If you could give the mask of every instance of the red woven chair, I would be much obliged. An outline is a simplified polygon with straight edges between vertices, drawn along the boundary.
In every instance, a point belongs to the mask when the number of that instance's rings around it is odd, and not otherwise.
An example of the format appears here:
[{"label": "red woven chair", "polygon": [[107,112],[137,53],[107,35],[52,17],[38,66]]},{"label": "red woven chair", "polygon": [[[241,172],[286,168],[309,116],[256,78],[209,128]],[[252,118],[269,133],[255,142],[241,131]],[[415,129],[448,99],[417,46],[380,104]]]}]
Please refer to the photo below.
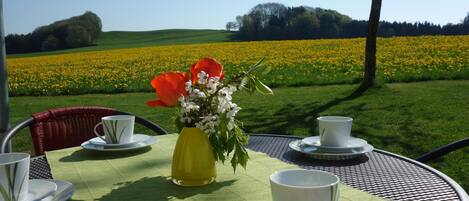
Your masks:
[{"label": "red woven chair", "polygon": [[[11,138],[22,129],[29,126],[31,135],[35,150],[35,155],[43,155],[45,151],[49,151],[54,150],[77,146],[95,136],[93,129],[96,124],[100,122],[102,117],[112,115],[132,115],[132,114],[116,110],[111,108],[97,107],[68,107],[66,108],[62,108],[52,109],[47,111],[34,114],[29,118],[25,120],[8,130],[0,146],[0,151],[3,153],[7,152],[7,146]],[[152,130],[158,134],[166,134],[167,132],[156,124],[135,115],[135,120],[137,124],[141,124],[147,128]]]}]

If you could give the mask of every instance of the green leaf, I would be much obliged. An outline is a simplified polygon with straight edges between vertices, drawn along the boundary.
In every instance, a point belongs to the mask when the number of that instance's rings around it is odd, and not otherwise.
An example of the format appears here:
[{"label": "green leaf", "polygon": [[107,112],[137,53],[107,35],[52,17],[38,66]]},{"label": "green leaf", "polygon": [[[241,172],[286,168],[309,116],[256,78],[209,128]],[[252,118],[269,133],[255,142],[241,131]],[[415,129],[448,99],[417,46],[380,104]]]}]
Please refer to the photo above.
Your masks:
[{"label": "green leaf", "polygon": [[272,71],[272,67],[270,66],[266,66],[263,72],[262,71],[262,75],[266,75],[270,73]]},{"label": "green leaf", "polygon": [[228,140],[227,145],[227,154],[230,154],[234,149],[236,142],[236,135],[232,135],[230,139]]},{"label": "green leaf", "polygon": [[261,81],[256,78],[253,78],[255,84],[256,90],[260,93],[264,95],[273,95],[273,91],[266,85],[261,82]]},{"label": "green leaf", "polygon": [[247,163],[249,156],[245,148],[245,144],[246,145],[248,141],[248,137],[242,130],[242,129],[237,126],[235,128],[235,132],[234,141],[235,139],[234,148],[234,153],[232,157],[231,162],[234,172],[236,171],[237,165],[241,165],[244,169],[246,169]]},{"label": "green leaf", "polygon": [[259,68],[264,65],[262,63],[265,59],[265,57],[262,58],[257,62],[249,68],[248,72],[246,72],[246,74],[250,74],[255,71],[259,69]]}]

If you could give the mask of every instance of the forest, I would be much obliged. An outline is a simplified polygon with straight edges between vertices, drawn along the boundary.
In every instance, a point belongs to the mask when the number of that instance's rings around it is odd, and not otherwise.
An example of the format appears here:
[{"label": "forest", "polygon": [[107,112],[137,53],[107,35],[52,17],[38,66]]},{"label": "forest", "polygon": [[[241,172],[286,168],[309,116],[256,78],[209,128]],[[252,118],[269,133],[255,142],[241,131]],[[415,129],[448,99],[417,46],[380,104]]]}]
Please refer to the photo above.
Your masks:
[{"label": "forest", "polygon": [[[278,3],[267,3],[260,4],[251,9],[247,14],[236,17],[236,21],[226,23],[226,29],[230,31],[235,31],[234,38],[240,40],[271,40],[294,39],[344,38],[361,37],[365,37],[368,25],[367,20],[355,20],[348,16],[333,10],[303,6],[295,7],[287,7]],[[429,22],[417,22],[413,23],[405,22],[393,22],[381,21],[378,30],[378,36],[384,37],[403,36],[436,35],[464,35],[469,34],[469,13],[459,24],[447,24],[443,26]]]}]

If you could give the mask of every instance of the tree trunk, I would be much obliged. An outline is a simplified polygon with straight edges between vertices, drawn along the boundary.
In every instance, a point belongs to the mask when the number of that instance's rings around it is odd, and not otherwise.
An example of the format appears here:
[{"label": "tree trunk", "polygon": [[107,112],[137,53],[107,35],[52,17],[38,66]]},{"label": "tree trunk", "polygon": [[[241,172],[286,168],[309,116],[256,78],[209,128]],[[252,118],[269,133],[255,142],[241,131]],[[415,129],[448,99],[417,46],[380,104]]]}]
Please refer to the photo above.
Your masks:
[{"label": "tree trunk", "polygon": [[376,63],[376,44],[377,32],[379,24],[380,15],[381,7],[382,0],[372,0],[372,2],[368,25],[365,54],[365,68],[364,79],[362,83],[361,87],[367,88],[371,87],[375,85]]}]

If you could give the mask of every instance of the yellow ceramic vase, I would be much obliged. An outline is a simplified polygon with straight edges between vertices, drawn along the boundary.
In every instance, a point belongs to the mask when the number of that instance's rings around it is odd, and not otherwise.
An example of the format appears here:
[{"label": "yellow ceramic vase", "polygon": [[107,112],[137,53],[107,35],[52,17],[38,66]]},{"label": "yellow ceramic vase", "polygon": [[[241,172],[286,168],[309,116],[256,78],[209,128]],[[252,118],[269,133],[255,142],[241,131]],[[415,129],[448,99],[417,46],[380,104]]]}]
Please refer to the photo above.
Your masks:
[{"label": "yellow ceramic vase", "polygon": [[206,133],[197,128],[192,128],[184,127],[179,135],[173,155],[172,168],[172,181],[176,184],[182,186],[200,186],[209,184],[215,180],[216,176],[216,170],[214,157],[212,147]]}]

